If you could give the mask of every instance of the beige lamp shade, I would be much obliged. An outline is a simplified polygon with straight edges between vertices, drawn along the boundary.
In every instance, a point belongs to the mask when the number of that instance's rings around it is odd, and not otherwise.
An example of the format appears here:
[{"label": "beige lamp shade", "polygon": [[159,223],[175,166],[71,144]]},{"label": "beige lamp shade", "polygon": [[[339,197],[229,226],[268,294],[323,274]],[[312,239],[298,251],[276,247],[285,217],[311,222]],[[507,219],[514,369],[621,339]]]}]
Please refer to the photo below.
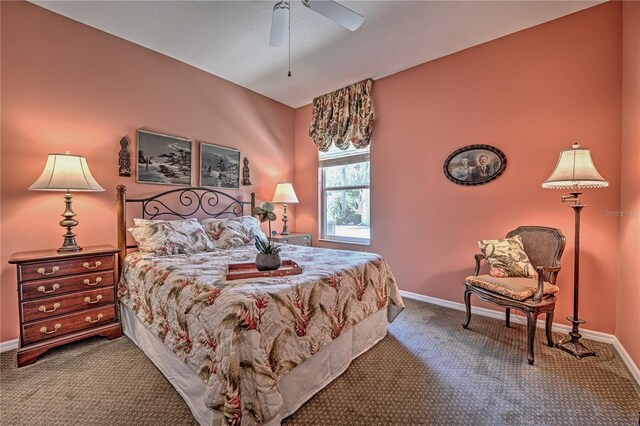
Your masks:
[{"label": "beige lamp shade", "polygon": [[580,148],[580,145],[575,144],[569,149],[562,150],[555,168],[551,174],[542,185],[543,188],[554,189],[579,188],[598,188],[607,187],[609,184],[598,172],[591,158],[590,150],[585,148]]},{"label": "beige lamp shade", "polygon": [[87,162],[85,157],[72,155],[68,154],[49,154],[47,162],[41,176],[27,189],[32,190],[65,191],[105,191],[93,177],[88,167]]},{"label": "beige lamp shade", "polygon": [[277,184],[277,185],[272,202],[276,203],[295,204],[299,202],[294,190],[292,184],[287,182],[281,182]]}]

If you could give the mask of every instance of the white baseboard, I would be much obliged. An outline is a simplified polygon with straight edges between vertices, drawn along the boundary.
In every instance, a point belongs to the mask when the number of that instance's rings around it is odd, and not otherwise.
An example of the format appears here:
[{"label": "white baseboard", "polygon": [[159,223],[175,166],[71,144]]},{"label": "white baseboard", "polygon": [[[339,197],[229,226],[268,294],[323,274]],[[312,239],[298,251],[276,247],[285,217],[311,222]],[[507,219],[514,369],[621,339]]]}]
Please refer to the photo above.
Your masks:
[{"label": "white baseboard", "polygon": [[633,360],[624,348],[616,336],[613,336],[613,345],[625,363],[627,367],[638,383],[640,385],[640,370]]},{"label": "white baseboard", "polygon": [[[596,341],[612,344],[622,359],[636,381],[640,384],[640,370],[626,351],[615,335],[580,328],[580,332],[584,338]],[[400,294],[404,297],[429,303],[461,311],[466,311],[465,305],[461,303],[419,294],[402,290],[400,290]],[[490,309],[472,306],[471,310],[473,314],[504,320],[505,316],[504,311],[498,311]],[[570,331],[571,327],[567,325],[554,322],[552,326],[553,331],[561,333],[566,333]],[[526,323],[517,313],[512,310],[511,317],[511,322],[515,322]],[[544,320],[537,320],[537,328],[544,328],[545,324]]]},{"label": "white baseboard", "polygon": [[17,349],[19,340],[17,339],[13,339],[15,340],[4,341],[6,342],[0,342],[0,353],[15,349]]}]

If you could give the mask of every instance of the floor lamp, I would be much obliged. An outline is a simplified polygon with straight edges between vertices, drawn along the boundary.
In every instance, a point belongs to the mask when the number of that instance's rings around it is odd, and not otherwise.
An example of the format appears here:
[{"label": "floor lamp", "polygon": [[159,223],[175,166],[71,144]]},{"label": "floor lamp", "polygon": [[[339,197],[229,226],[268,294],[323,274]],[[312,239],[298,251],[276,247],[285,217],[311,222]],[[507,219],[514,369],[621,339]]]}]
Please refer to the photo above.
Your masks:
[{"label": "floor lamp", "polygon": [[580,212],[587,205],[581,205],[579,197],[582,193],[576,191],[581,188],[600,188],[607,187],[608,183],[598,172],[592,160],[589,149],[581,148],[577,143],[569,149],[562,150],[555,168],[547,180],[542,184],[542,188],[557,189],[570,189],[569,195],[561,197],[562,202],[573,202],[569,206],[575,211],[574,276],[574,296],[573,317],[566,317],[572,324],[572,329],[568,337],[556,344],[557,347],[579,358],[596,355],[595,352],[583,345],[580,341],[579,325],[586,322],[578,317],[579,295],[579,254],[580,232]]}]

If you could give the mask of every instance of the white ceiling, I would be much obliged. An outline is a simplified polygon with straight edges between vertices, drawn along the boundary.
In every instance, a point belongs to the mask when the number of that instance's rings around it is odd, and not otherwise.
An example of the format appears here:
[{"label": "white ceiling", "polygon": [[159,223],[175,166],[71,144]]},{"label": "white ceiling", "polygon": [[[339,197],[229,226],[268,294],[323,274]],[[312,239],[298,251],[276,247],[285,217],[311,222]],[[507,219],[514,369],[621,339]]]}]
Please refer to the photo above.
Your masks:
[{"label": "white ceiling", "polygon": [[367,18],[359,30],[352,32],[304,7],[299,0],[291,0],[291,63],[292,77],[288,77],[288,47],[274,48],[269,46],[271,12],[275,1],[31,1],[37,5],[179,60],[293,107],[305,106],[315,97],[369,77],[377,79],[411,67],[598,4],[604,1],[342,1],[340,2]]}]

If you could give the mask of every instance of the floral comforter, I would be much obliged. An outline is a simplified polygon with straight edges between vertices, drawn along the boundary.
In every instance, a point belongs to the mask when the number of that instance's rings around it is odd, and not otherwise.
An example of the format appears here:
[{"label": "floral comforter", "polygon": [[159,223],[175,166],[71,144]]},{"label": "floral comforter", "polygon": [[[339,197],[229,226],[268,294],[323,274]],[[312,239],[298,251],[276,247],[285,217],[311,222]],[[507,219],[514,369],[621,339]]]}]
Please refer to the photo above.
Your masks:
[{"label": "floral comforter", "polygon": [[252,246],[188,255],[156,256],[135,252],[126,257],[118,290],[119,299],[133,310],[139,319],[199,375],[206,385],[206,405],[222,413],[227,424],[236,425],[260,424],[275,418],[283,404],[277,386],[280,378],[336,338],[347,329],[381,309],[388,309],[390,322],[402,310],[403,304],[394,278],[387,263],[377,254],[283,245],[281,257],[296,261],[303,269],[303,274],[285,277],[261,278],[231,281],[225,279],[227,263],[252,262],[257,251]]}]

